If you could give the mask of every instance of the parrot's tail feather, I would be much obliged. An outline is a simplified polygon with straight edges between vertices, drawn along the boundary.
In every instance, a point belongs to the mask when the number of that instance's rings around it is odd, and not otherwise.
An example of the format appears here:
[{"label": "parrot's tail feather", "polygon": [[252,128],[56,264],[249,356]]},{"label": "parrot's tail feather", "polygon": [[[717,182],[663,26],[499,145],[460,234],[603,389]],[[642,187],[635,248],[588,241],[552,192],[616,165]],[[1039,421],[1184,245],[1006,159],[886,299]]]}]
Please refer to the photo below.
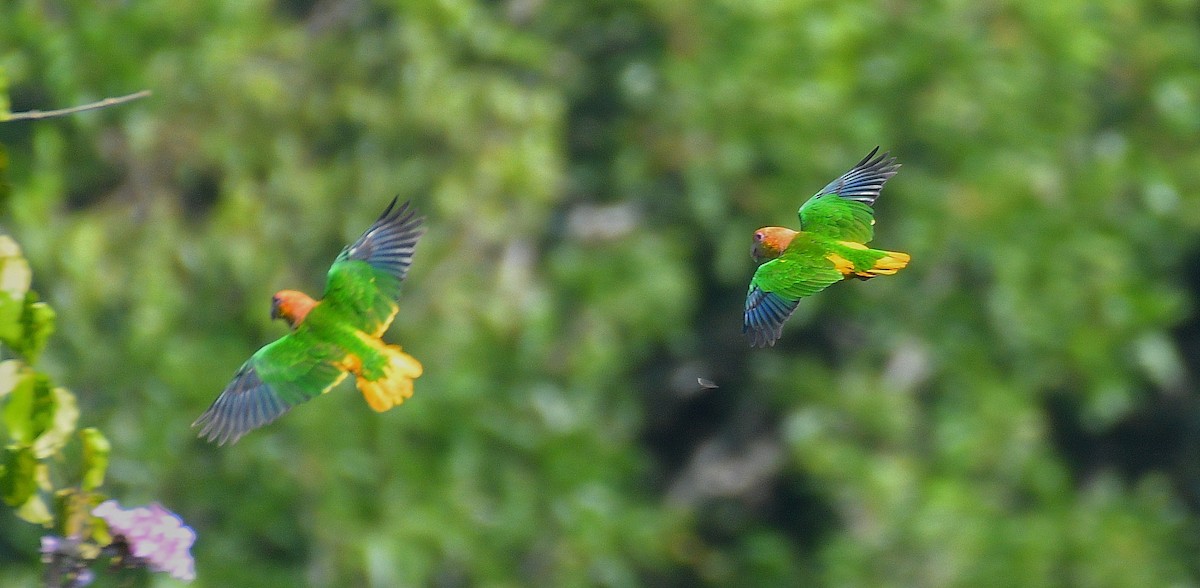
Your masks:
[{"label": "parrot's tail feather", "polygon": [[892,275],[906,267],[910,260],[910,255],[902,252],[884,251],[879,251],[885,255],[878,259],[872,267],[864,271],[855,272],[855,277],[866,279],[881,275]]},{"label": "parrot's tail feather", "polygon": [[388,363],[384,370],[384,376],[374,381],[369,381],[361,377],[357,377],[357,385],[369,406],[377,412],[384,412],[401,403],[413,395],[413,380],[423,373],[423,366],[412,356],[403,352],[399,346],[389,345],[381,349],[388,356]]}]

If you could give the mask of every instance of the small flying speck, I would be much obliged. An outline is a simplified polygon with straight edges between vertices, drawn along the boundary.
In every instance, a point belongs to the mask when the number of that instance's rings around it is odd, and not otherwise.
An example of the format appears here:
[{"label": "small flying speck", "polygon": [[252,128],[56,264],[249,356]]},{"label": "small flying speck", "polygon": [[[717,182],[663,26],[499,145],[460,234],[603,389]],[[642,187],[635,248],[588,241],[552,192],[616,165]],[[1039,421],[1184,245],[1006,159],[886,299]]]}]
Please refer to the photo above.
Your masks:
[{"label": "small flying speck", "polygon": [[713,389],[718,388],[718,385],[710,380],[703,378],[697,378],[698,383],[702,389]]}]

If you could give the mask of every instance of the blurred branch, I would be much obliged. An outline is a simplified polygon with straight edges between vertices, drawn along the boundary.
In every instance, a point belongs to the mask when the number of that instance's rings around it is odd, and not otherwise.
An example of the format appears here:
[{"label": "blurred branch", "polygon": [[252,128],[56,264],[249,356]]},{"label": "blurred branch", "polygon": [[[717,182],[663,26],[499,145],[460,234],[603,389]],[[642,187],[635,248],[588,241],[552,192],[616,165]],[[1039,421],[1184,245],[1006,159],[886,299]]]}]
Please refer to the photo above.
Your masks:
[{"label": "blurred branch", "polygon": [[106,98],[100,101],[58,110],[44,111],[34,110],[0,115],[0,122],[6,122],[18,120],[36,120],[73,114],[86,111],[104,108],[121,104],[149,96],[152,92],[148,90],[143,90],[138,92],[123,96]]}]

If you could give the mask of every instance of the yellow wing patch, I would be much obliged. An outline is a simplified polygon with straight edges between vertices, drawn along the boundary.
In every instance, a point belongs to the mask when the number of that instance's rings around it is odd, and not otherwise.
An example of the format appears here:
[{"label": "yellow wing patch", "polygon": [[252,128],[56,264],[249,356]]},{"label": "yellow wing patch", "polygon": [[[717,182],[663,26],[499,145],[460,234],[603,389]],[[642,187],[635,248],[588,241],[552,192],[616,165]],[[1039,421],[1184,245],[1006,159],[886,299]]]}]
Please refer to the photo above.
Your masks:
[{"label": "yellow wing patch", "polygon": [[334,364],[339,368],[348,372],[353,372],[356,376],[361,372],[362,362],[361,358],[352,353],[348,353],[343,359]]},{"label": "yellow wing patch", "polygon": [[844,276],[848,276],[855,273],[854,264],[837,253],[830,253],[825,257],[834,264],[834,268]]},{"label": "yellow wing patch", "polygon": [[341,372],[336,378],[336,379],[323,389],[322,388],[321,394],[325,394],[334,388],[343,381],[344,381],[348,374],[347,372]]},{"label": "yellow wing patch", "polygon": [[[864,279],[868,279],[880,275],[892,275],[909,264],[910,258],[908,254],[900,252],[885,252],[885,256],[877,260],[872,267],[865,270],[857,270],[853,263],[836,253],[830,253],[825,257],[834,264],[835,269],[847,277],[853,276]],[[842,244],[857,249],[867,249],[863,245],[850,242],[839,242]]]},{"label": "yellow wing patch", "polygon": [[422,364],[412,356],[402,351],[400,346],[386,344],[381,340],[360,331],[355,334],[360,341],[384,355],[388,361],[384,368],[384,376],[374,381],[367,380],[361,376],[362,360],[354,354],[348,354],[343,361],[345,368],[356,374],[356,384],[369,406],[377,412],[386,411],[402,403],[413,395],[413,381],[424,373]]},{"label": "yellow wing patch", "polygon": [[370,407],[377,412],[382,412],[402,403],[413,395],[413,380],[423,374],[423,366],[412,356],[403,352],[399,346],[388,345],[380,350],[388,356],[388,363],[384,370],[385,376],[375,381],[368,381],[360,377],[356,380],[358,387]]},{"label": "yellow wing patch", "polygon": [[380,338],[386,332],[397,315],[399,310],[398,304],[393,303],[391,304],[392,310],[388,315],[371,334],[374,338]]},{"label": "yellow wing patch", "polygon": [[887,252],[885,256],[876,261],[874,266],[866,272],[872,276],[877,275],[891,275],[907,266],[910,260],[910,254],[899,252]]}]

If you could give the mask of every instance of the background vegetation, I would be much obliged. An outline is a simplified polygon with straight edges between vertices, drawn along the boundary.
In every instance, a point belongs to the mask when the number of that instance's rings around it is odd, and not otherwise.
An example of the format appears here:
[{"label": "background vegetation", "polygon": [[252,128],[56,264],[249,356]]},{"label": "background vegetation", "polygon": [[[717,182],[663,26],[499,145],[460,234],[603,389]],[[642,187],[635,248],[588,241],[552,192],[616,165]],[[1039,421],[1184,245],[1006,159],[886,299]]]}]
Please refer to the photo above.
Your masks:
[{"label": "background vegetation", "polygon": [[[0,124],[7,188],[0,223],[25,249],[40,294],[58,313],[58,328],[39,365],[79,396],[80,426],[99,427],[113,443],[106,491],[127,505],[160,501],[196,527],[197,586],[681,586],[688,585],[973,586],[1179,586],[1200,584],[1200,318],[1200,7],[1192,0],[837,1],[695,0],[498,1],[220,0],[115,2],[14,0],[0,6],[0,112],[56,108],[150,88],[151,99],[68,118]],[[319,292],[328,263],[396,196],[413,199],[429,220],[390,337],[426,364],[411,402],[377,416],[348,385],[227,448],[204,444],[189,428],[249,354],[286,330],[268,319],[269,295],[284,287]],[[878,144],[905,164],[878,201],[878,245],[910,252],[914,263],[897,277],[840,285],[803,303],[775,349],[751,350],[739,334],[753,228],[794,222],[799,203]],[[39,529],[0,513],[0,586],[35,583]]]}]

